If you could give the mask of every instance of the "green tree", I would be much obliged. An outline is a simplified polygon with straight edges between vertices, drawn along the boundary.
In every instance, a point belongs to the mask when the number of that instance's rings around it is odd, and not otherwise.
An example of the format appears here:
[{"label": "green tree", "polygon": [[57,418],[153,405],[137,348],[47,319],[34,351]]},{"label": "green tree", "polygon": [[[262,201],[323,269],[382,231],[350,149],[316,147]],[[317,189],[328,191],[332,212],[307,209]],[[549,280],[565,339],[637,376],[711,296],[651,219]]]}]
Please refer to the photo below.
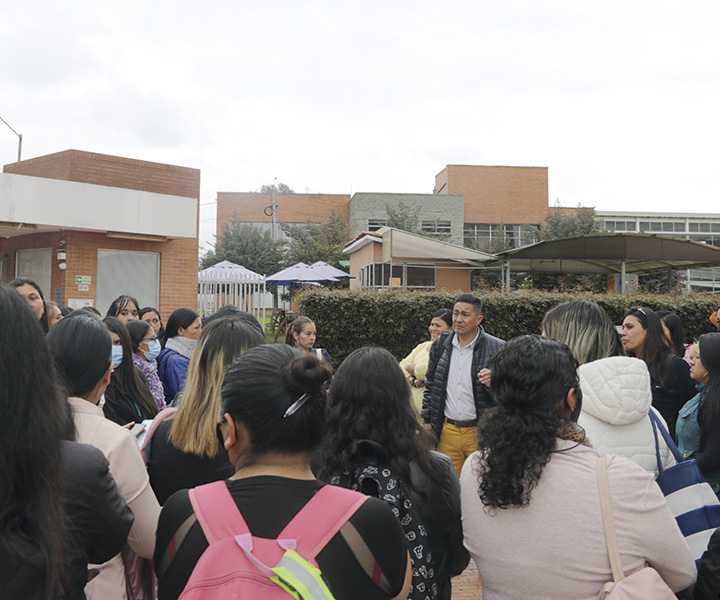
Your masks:
[{"label": "green tree", "polygon": [[[547,241],[569,237],[604,232],[593,208],[579,206],[573,211],[562,210],[557,202],[550,211],[541,227],[539,234],[540,240]],[[532,276],[533,287],[545,290],[565,290],[582,289],[595,292],[601,292],[606,289],[607,275],[559,274],[551,274],[539,273]]]},{"label": "green tree", "polygon": [[387,226],[413,233],[421,234],[419,215],[419,209],[413,209],[402,201],[398,201],[396,209],[388,203],[386,204]]},{"label": "green tree", "polygon": [[309,222],[301,225],[281,224],[282,229],[290,239],[288,243],[288,254],[291,263],[302,262],[310,264],[320,260],[338,268],[343,268],[339,261],[348,259],[346,254],[341,253],[349,238],[349,227],[344,217],[340,212],[334,210],[329,220],[321,224]]},{"label": "green tree", "polygon": [[271,194],[274,192],[277,194],[294,194],[295,192],[286,184],[281,182],[277,184],[266,184],[262,186],[259,193],[267,194]]},{"label": "green tree", "polygon": [[541,227],[539,235],[542,241],[552,240],[586,234],[599,233],[603,231],[596,216],[594,208],[578,206],[575,212],[565,212],[557,203],[550,211]]},{"label": "green tree", "polygon": [[206,268],[224,260],[227,260],[263,275],[270,275],[282,269],[286,262],[283,241],[273,241],[270,231],[249,224],[233,221],[226,224],[221,234],[217,237],[215,248],[204,255],[201,264],[201,268]]}]

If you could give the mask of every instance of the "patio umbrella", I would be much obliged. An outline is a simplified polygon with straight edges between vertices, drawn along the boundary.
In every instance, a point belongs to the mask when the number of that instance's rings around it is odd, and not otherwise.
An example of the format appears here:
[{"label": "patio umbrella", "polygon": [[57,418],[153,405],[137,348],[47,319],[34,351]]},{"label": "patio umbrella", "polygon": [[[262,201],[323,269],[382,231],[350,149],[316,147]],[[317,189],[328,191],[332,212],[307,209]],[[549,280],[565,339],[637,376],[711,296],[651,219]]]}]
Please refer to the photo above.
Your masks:
[{"label": "patio umbrella", "polygon": [[300,262],[266,278],[266,282],[274,285],[295,286],[299,286],[305,284],[315,284],[327,282],[336,282],[338,279],[330,275],[323,273],[312,267]]},{"label": "patio umbrella", "polygon": [[343,271],[328,264],[328,263],[321,261],[317,261],[311,265],[312,268],[324,274],[328,275],[337,279],[344,279],[355,278],[344,271]]}]

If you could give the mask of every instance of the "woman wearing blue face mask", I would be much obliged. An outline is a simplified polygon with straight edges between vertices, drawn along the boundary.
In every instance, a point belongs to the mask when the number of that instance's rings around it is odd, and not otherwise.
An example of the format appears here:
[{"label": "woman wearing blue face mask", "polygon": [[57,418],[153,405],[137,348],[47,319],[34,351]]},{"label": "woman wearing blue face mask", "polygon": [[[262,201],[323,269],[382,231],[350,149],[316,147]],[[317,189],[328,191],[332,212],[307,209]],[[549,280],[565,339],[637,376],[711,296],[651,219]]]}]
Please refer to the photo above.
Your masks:
[{"label": "woman wearing blue face mask", "polygon": [[105,403],[103,407],[103,412],[107,418],[121,425],[133,422],[139,423],[144,420],[151,419],[157,414],[158,408],[143,374],[133,363],[132,356],[132,346],[127,328],[117,318],[107,317],[103,320],[109,332],[112,342],[112,359],[114,366],[111,380],[105,392]]},{"label": "woman wearing blue face mask", "polygon": [[126,326],[131,342],[133,363],[144,375],[149,389],[159,410],[165,409],[164,389],[158,375],[157,364],[156,360],[162,348],[153,328],[149,322],[142,320],[136,320],[127,322]]}]

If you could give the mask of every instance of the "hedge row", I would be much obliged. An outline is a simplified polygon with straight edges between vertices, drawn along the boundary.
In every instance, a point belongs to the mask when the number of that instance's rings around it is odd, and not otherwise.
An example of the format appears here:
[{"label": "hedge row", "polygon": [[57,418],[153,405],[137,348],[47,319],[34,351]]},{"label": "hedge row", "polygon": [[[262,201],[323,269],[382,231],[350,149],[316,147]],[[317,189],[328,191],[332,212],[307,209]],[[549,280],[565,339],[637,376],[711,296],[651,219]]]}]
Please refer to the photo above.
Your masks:
[{"label": "hedge row", "polygon": [[[336,367],[354,349],[367,345],[381,346],[388,350],[400,361],[421,341],[429,339],[428,327],[433,311],[443,307],[452,308],[457,294],[448,292],[363,291],[314,289],[302,291],[298,296],[300,312],[315,321],[318,333],[316,346],[328,349]],[[718,308],[718,299],[710,295],[698,294],[640,294],[629,296],[583,292],[548,292],[528,290],[507,292],[493,291],[476,292],[483,304],[484,326],[487,332],[504,340],[526,333],[539,333],[544,314],[551,308],[561,303],[580,299],[596,302],[606,310],[615,324],[620,325],[628,308],[636,305],[675,312],[681,318],[686,330],[686,343],[695,340],[702,334],[716,330],[707,317]]]}]

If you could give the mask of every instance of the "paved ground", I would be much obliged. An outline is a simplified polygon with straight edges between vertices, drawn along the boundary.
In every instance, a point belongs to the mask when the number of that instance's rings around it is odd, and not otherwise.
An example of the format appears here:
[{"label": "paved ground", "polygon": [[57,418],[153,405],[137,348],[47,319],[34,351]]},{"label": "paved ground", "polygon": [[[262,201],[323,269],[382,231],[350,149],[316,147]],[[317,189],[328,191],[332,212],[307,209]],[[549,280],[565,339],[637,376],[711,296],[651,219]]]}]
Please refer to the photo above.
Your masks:
[{"label": "paved ground", "polygon": [[471,560],[469,565],[462,574],[452,579],[452,600],[476,600],[482,597],[481,585],[476,568],[475,563]]}]

